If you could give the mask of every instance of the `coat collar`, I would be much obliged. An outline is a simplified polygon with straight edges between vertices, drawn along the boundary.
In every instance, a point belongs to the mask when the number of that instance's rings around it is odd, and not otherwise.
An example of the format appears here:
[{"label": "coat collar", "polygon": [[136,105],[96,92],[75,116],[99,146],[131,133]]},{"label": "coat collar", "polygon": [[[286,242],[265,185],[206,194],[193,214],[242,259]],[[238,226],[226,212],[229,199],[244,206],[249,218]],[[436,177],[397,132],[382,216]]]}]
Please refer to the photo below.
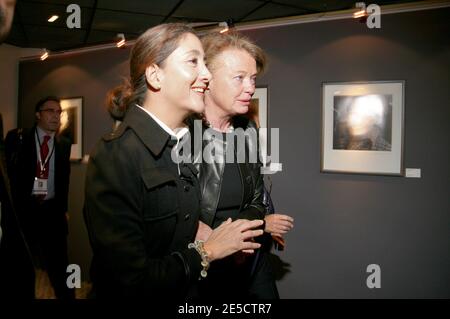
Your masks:
[{"label": "coat collar", "polygon": [[135,132],[147,148],[157,157],[163,150],[167,143],[171,139],[169,134],[165,131],[157,124],[153,118],[152,118],[141,109],[133,105],[129,109],[126,114],[122,128],[129,127],[135,131]]}]

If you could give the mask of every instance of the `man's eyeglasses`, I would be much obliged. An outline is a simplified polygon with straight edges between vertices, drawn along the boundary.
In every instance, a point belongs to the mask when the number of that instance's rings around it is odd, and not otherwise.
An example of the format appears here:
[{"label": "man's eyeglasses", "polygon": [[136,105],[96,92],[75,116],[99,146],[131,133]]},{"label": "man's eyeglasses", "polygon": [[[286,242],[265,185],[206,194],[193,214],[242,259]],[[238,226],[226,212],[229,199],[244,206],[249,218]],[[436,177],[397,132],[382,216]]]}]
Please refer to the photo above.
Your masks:
[{"label": "man's eyeglasses", "polygon": [[52,114],[54,114],[61,115],[62,111],[62,110],[47,109],[43,109],[39,111],[42,112],[48,112]]}]

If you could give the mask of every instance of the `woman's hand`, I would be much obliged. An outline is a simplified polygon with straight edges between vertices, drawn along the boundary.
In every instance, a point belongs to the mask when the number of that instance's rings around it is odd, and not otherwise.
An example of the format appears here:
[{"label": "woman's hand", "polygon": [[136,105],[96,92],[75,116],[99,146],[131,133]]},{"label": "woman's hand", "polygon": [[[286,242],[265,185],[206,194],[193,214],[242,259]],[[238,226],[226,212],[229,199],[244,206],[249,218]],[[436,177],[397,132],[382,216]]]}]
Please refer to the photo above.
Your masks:
[{"label": "woman's hand", "polygon": [[211,227],[204,223],[200,221],[199,220],[199,225],[197,230],[197,234],[196,235],[195,240],[207,241],[207,240],[213,231]]},{"label": "woman's hand", "polygon": [[208,254],[210,261],[226,257],[236,252],[245,250],[251,252],[252,252],[256,249],[260,248],[261,244],[250,241],[252,238],[257,237],[263,234],[263,230],[254,230],[263,224],[263,220],[254,220],[252,221],[240,219],[232,222],[230,218],[228,220],[221,224],[218,228],[214,229],[207,240],[204,244],[204,247]]},{"label": "woman's hand", "polygon": [[286,233],[293,228],[294,224],[294,219],[291,217],[287,215],[282,214],[278,214],[274,213],[276,214],[270,214],[265,216],[265,232],[281,237],[282,235]]}]

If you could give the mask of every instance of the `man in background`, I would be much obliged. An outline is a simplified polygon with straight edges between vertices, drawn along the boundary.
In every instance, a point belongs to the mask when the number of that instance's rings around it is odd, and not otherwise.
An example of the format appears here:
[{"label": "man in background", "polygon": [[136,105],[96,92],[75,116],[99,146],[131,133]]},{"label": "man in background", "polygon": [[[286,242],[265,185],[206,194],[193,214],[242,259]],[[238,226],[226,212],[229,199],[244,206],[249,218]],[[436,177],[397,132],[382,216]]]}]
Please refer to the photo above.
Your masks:
[{"label": "man in background", "polygon": [[67,243],[68,227],[66,215],[68,207],[68,198],[70,167],[70,155],[71,143],[65,138],[57,134],[60,126],[61,107],[59,98],[54,97],[45,97],[38,102],[35,108],[36,124],[31,130],[16,129],[9,132],[5,141],[8,170],[15,207],[26,239],[30,246],[35,266],[47,271],[51,283],[58,299],[74,299],[74,290],[67,287],[66,281],[67,277],[66,271],[68,264]]}]

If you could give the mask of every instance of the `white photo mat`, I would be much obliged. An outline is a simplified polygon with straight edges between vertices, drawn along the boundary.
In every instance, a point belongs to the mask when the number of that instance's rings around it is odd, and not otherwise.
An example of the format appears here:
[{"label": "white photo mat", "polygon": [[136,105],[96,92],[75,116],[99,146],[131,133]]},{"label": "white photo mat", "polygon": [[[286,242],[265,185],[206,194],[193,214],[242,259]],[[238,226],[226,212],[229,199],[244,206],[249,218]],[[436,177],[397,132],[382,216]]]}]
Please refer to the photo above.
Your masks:
[{"label": "white photo mat", "polygon": [[[322,86],[322,156],[321,171],[326,172],[368,174],[387,175],[398,175],[402,176],[404,174],[403,163],[404,97],[404,81],[384,81],[382,82],[359,82],[325,83]],[[356,150],[352,149],[338,149],[334,143],[335,126],[336,107],[336,101],[342,97],[349,99],[354,99],[362,97],[389,97],[389,120],[386,124],[389,130],[389,141],[387,149],[377,149],[373,150],[360,149]]]}]

